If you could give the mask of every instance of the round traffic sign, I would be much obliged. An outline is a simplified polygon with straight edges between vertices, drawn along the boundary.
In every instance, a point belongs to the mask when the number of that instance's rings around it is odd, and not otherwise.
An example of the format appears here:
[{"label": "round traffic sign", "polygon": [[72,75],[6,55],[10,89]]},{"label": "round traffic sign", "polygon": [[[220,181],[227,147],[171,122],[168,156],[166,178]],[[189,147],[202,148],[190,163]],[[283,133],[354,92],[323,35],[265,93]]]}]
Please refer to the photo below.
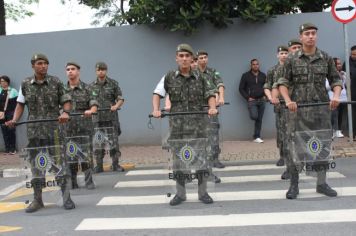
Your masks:
[{"label": "round traffic sign", "polygon": [[346,23],[345,24],[350,22],[356,18],[356,0],[334,0],[332,4],[332,9],[331,7],[332,14],[336,20],[342,23]]}]

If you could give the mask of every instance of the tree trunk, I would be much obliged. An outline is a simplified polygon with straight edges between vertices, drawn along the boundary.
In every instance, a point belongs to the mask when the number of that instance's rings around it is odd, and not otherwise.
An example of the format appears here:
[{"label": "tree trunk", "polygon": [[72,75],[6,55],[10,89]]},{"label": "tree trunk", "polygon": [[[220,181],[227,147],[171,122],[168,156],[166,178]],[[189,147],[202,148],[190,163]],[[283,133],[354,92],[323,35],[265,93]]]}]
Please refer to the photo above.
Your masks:
[{"label": "tree trunk", "polygon": [[0,0],[0,35],[6,35],[6,26],[5,13],[5,9],[4,0]]}]

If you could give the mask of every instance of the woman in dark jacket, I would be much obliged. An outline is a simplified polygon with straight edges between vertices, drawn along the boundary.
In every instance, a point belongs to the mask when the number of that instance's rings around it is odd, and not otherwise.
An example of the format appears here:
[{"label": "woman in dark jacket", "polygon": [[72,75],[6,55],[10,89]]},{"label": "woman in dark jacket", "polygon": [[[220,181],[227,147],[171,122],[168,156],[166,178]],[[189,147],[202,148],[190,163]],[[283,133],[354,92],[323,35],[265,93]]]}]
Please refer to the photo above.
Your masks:
[{"label": "woman in dark jacket", "polygon": [[[12,120],[17,102],[16,102],[18,95],[18,93],[16,89],[10,87],[10,79],[8,76],[4,75],[0,77],[0,111],[5,113],[4,114],[4,118],[0,120],[1,125],[2,124],[9,120]],[[1,126],[5,145],[5,152],[13,155],[14,154],[16,153],[16,130],[15,128],[11,128],[4,125]]]}]

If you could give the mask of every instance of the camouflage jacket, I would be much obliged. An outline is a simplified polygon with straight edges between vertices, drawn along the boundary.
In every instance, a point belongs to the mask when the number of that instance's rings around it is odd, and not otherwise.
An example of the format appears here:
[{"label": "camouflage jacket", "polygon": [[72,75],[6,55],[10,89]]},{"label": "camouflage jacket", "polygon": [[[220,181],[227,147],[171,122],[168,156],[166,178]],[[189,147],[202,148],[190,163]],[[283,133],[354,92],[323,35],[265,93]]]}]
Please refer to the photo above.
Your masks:
[{"label": "camouflage jacket", "polygon": [[[100,108],[109,108],[113,105],[119,100],[123,100],[121,88],[119,86],[118,82],[108,77],[106,77],[104,82],[102,83],[97,80],[90,84],[89,88],[92,93],[93,99],[95,99],[98,103]],[[116,121],[118,120],[118,116],[117,112],[103,111],[104,112],[99,112],[99,121]]]},{"label": "camouflage jacket", "polygon": [[304,54],[303,50],[300,50],[288,57],[283,67],[282,77],[278,81],[278,86],[283,85],[292,90],[291,95],[292,100],[298,103],[325,102],[329,101],[328,93],[327,93],[325,85],[325,79],[328,79],[331,88],[338,86],[342,86],[342,83],[340,79],[332,58],[326,52],[317,49],[313,56],[308,56]]},{"label": "camouflage jacket", "polygon": [[179,69],[175,71],[171,71],[165,75],[164,84],[164,88],[169,95],[171,103],[171,112],[188,111],[201,111],[204,104],[206,104],[209,97],[214,96],[217,91],[214,83],[209,80],[207,76],[197,70],[190,70],[190,76],[186,77],[179,73]]},{"label": "camouflage jacket", "polygon": [[269,69],[267,73],[266,80],[266,81],[263,88],[266,89],[273,90],[271,89],[276,88],[276,84],[281,75],[281,74],[283,67],[284,66],[279,63],[278,64]]},{"label": "camouflage jacket", "polygon": [[220,77],[220,73],[215,70],[215,69],[209,67],[205,67],[207,68],[202,72],[201,73],[208,76],[207,77],[207,78],[211,78],[213,83],[216,87],[217,89],[222,86],[224,87],[224,84],[222,78]]},{"label": "camouflage jacket", "polygon": [[65,95],[66,94],[70,95],[72,99],[72,108],[71,112],[83,112],[86,110],[90,109],[93,105],[99,106],[99,104],[92,92],[89,90],[89,86],[85,83],[81,81],[80,82],[77,87],[71,88],[68,81],[64,86]]},{"label": "camouflage jacket", "polygon": [[[60,106],[67,102],[71,101],[71,95],[65,95],[63,83],[55,76],[47,75],[42,83],[38,83],[33,76],[24,79],[21,85],[21,92],[25,99],[25,104],[28,108],[28,120],[41,119],[56,118],[59,116]],[[35,138],[44,139],[48,138],[51,132],[50,131],[55,129],[58,127],[58,123],[54,122],[47,122],[45,123],[40,123],[28,124],[27,128],[28,138],[31,139]]]}]

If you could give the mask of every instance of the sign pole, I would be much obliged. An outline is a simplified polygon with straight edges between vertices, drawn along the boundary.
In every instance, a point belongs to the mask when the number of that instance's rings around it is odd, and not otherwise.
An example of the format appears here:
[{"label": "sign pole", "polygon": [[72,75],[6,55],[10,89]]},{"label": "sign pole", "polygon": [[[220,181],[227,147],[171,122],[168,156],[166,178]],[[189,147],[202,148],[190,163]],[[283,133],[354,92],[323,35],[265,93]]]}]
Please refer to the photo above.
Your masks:
[{"label": "sign pole", "polygon": [[[343,26],[344,38],[345,60],[346,76],[347,96],[348,101],[351,101],[351,85],[350,74],[349,55],[349,44],[348,39],[347,24],[344,23]],[[353,141],[353,127],[352,112],[352,108],[351,104],[348,104],[348,119],[349,137],[349,141],[352,145]]]}]

